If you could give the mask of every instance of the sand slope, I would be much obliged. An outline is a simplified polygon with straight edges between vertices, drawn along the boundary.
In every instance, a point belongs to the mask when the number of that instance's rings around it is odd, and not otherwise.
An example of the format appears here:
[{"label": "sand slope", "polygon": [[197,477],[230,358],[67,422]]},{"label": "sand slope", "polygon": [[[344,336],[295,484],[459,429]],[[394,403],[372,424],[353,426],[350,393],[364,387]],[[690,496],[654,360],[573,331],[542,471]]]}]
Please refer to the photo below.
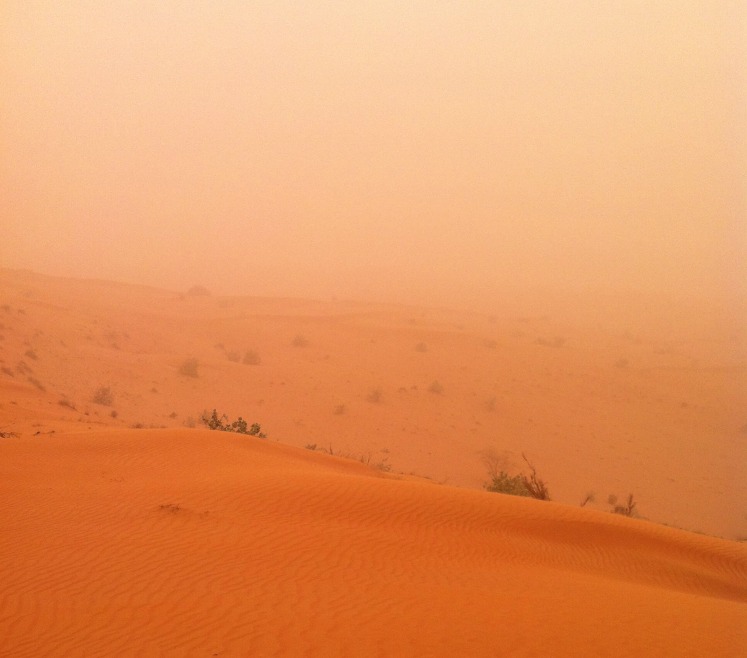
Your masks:
[{"label": "sand slope", "polygon": [[[734,538],[747,537],[746,363],[744,316],[732,309],[651,308],[638,318],[617,308],[542,307],[485,314],[355,303],[197,296],[106,282],[65,280],[0,269],[0,656],[549,656],[739,656],[747,654],[747,551],[744,544],[609,514],[606,493],[635,493],[642,513],[654,520]],[[553,504],[486,493],[480,451],[491,448],[511,470],[525,450],[549,482]],[[200,429],[199,415],[210,408],[262,424],[267,440]],[[197,359],[196,378],[181,371],[189,358]],[[582,509],[577,503],[591,490],[598,500]],[[112,399],[96,401],[102,388]]]},{"label": "sand slope", "polygon": [[273,655],[375,656],[534,655],[662,656],[743,655],[747,642],[747,552],[743,545],[592,511],[386,476],[353,462],[243,436],[185,429],[80,432],[0,441],[0,632],[3,656],[210,656]]}]

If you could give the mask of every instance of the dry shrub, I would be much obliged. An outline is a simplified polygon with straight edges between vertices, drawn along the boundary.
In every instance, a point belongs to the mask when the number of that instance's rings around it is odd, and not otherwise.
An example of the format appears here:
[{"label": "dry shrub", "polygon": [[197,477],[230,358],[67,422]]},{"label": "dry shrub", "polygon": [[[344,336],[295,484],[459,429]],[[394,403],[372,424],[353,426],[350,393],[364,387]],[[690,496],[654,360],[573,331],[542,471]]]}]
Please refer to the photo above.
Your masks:
[{"label": "dry shrub", "polygon": [[368,402],[376,404],[381,402],[383,393],[381,387],[376,388],[371,390],[368,394],[366,398]]},{"label": "dry shrub", "polygon": [[198,369],[199,363],[197,359],[192,357],[193,358],[188,358],[183,361],[179,368],[179,374],[190,377],[196,378],[199,376]]},{"label": "dry shrub", "polygon": [[430,393],[439,394],[439,395],[443,393],[443,386],[436,380],[435,380],[429,385],[428,390]]},{"label": "dry shrub", "polygon": [[113,403],[113,394],[111,388],[108,386],[100,386],[94,393],[92,400],[95,404],[106,406],[111,406]]},{"label": "dry shrub", "polygon": [[245,365],[260,365],[261,361],[259,354],[253,350],[247,350],[244,355],[242,362]]},{"label": "dry shrub", "polygon": [[483,451],[482,458],[488,469],[488,473],[491,479],[485,486],[487,491],[534,498],[540,500],[550,500],[549,490],[545,481],[538,476],[534,466],[522,452],[522,456],[530,470],[529,474],[521,473],[514,475],[509,475],[505,469],[508,460],[506,452],[501,456],[491,451]]}]

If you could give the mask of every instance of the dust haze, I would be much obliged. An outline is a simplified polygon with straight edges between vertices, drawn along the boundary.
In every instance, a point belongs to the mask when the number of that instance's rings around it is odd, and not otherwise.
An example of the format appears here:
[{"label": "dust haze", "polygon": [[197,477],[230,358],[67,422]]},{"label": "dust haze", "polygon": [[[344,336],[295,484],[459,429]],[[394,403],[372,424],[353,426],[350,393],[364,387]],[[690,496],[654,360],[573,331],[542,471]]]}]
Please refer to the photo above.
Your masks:
[{"label": "dust haze", "polygon": [[113,279],[179,289],[200,283],[221,294],[319,297],[469,306],[486,305],[507,292],[528,290],[613,291],[711,296],[744,296],[746,123],[747,51],[745,8],[740,2],[459,3],[421,2],[294,3],[33,3],[10,1],[1,8],[0,47],[2,266],[59,275]]}]

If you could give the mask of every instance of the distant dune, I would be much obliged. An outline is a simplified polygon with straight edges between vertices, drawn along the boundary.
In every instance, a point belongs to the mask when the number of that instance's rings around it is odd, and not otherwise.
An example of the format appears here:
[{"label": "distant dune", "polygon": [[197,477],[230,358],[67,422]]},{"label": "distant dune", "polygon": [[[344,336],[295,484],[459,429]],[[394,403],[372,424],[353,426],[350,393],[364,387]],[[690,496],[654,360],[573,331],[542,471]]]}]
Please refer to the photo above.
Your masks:
[{"label": "distant dune", "polygon": [[[492,315],[346,302],[197,296],[114,283],[58,279],[0,269],[0,656],[170,656],[313,655],[317,656],[746,655],[747,642],[747,548],[735,539],[747,537],[744,329],[712,315],[685,325],[616,319],[605,324],[546,315]],[[484,450],[492,450],[508,469],[519,469],[524,451],[548,482],[554,501],[549,503],[484,492]],[[198,417],[211,409],[260,424],[268,439],[205,430]],[[642,517],[725,539],[609,513],[608,495],[634,493]],[[596,502],[578,505],[592,491]]]}]

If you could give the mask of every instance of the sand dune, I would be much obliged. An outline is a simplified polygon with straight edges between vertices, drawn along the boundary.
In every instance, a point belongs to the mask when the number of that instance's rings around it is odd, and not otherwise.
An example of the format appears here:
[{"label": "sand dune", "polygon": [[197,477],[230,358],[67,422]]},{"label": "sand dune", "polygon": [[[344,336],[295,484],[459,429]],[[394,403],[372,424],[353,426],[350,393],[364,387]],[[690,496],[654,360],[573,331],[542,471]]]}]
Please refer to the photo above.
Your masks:
[{"label": "sand dune", "polygon": [[13,437],[0,444],[4,528],[0,561],[4,655],[476,655],[738,655],[747,645],[747,552],[739,544],[562,505],[513,498],[384,476],[359,464],[247,437],[191,430],[121,430],[62,434],[33,441]]},{"label": "sand dune", "polygon": [[[487,448],[506,457],[508,468],[520,468],[524,451],[549,483],[554,500],[576,505],[591,491],[597,500],[589,506],[608,511],[607,496],[635,494],[640,514],[654,521],[732,539],[747,537],[747,441],[747,315],[735,308],[599,298],[588,305],[502,300],[491,315],[349,302],[194,296],[116,283],[60,279],[0,269],[0,387],[15,386],[0,397],[0,426],[29,434],[93,427],[181,427],[195,424],[204,409],[259,422],[273,440],[297,446],[316,445],[335,452],[371,456],[369,461],[462,487],[480,489],[488,475],[479,454]],[[197,359],[197,377],[181,376],[179,368],[189,358]],[[94,404],[93,397],[102,386],[111,389],[111,405]],[[243,364],[249,351],[260,363]]]},{"label": "sand dune", "polygon": [[[640,322],[623,313],[564,315],[563,307],[484,314],[356,303],[196,296],[115,283],[66,280],[0,269],[0,656],[340,655],[519,655],[744,655],[747,645],[747,550],[736,539],[747,536],[744,325],[735,312],[696,316],[688,323],[675,322],[683,308],[659,309]],[[486,473],[478,452],[490,448],[516,468],[525,451],[549,482],[555,502],[547,503],[483,492]],[[212,408],[262,424],[266,439],[200,430],[199,414]],[[633,492],[645,518],[720,535],[722,539],[610,514],[606,494]],[[598,502],[580,508],[577,503],[592,490]],[[192,357],[197,377],[182,371]]]}]

